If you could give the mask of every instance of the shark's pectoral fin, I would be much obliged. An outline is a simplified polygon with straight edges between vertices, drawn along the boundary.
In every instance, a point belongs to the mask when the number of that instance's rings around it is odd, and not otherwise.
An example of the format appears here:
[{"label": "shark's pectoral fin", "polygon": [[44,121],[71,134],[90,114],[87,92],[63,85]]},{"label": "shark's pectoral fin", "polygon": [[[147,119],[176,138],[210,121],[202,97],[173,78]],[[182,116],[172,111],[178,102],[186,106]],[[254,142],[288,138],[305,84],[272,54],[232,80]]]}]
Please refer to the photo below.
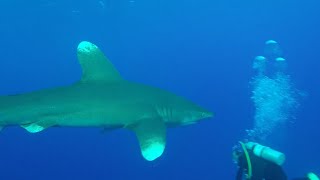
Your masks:
[{"label": "shark's pectoral fin", "polygon": [[95,45],[89,42],[85,41],[82,41],[78,46],[77,53],[79,62],[82,68],[82,77],[81,82],[111,82],[123,80],[119,73],[118,72],[114,67],[111,62],[107,59],[99,48]]},{"label": "shark's pectoral fin", "polygon": [[146,160],[151,161],[152,161],[159,157],[163,154],[165,148],[166,142],[166,128],[164,122],[159,118],[155,119],[146,119],[142,121],[139,122],[139,123],[129,127],[129,128],[135,132],[140,144],[141,151],[142,155]]},{"label": "shark's pectoral fin", "polygon": [[27,124],[22,125],[20,126],[28,131],[28,132],[33,133],[37,133],[55,125],[56,124],[52,121],[38,121],[38,122]]}]

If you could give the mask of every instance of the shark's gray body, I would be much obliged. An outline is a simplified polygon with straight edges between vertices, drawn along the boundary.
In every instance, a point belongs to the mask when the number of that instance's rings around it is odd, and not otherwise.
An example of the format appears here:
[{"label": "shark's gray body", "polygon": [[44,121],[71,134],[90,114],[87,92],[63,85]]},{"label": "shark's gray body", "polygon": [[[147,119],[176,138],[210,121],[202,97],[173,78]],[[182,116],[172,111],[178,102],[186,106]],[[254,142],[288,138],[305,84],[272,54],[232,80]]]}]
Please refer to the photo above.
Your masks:
[{"label": "shark's gray body", "polygon": [[153,87],[131,82],[124,80],[100,51],[97,46],[88,42],[81,42],[78,47],[78,58],[82,67],[83,75],[80,81],[70,86],[47,89],[19,95],[7,96],[0,97],[0,127],[19,125],[32,133],[38,132],[53,126],[92,127],[119,128],[120,127],[131,129],[136,133],[140,143],[142,154],[144,158],[151,161],[159,157],[163,153],[165,146],[165,142],[166,126],[171,124],[180,125],[191,124],[201,119],[211,117],[212,113],[202,108],[183,98],[166,91]]}]

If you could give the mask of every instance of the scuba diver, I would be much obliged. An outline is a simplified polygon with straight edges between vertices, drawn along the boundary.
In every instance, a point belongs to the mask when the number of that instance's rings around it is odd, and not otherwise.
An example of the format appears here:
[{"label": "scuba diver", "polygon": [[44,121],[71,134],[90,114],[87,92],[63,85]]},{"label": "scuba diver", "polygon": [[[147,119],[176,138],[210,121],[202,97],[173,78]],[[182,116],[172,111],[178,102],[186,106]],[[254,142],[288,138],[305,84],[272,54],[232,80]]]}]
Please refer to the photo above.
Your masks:
[{"label": "scuba diver", "polygon": [[[285,160],[285,155],[282,153],[269,147],[262,145],[256,142],[267,142],[266,139],[287,122],[292,115],[292,113],[299,105],[297,98],[299,95],[298,90],[292,87],[290,76],[286,74],[287,64],[286,59],[282,58],[283,53],[278,43],[273,40],[267,40],[265,44],[264,52],[263,56],[256,56],[253,62],[253,68],[256,73],[251,82],[253,87],[251,100],[252,99],[255,106],[255,112],[253,129],[247,131],[247,135],[245,143],[241,142],[233,148],[233,158],[238,166],[238,171],[236,175],[236,180],[240,180],[244,179],[249,180],[287,180],[288,178],[282,166]],[[306,177],[293,179],[296,180],[319,180],[319,177],[313,173],[309,173]]]},{"label": "scuba diver", "polygon": [[236,180],[242,180],[245,175],[245,179],[252,180],[287,180],[287,176],[283,170],[281,166],[285,160],[285,155],[282,153],[265,146],[261,145],[257,143],[251,142],[244,143],[240,142],[241,148],[235,149],[233,153],[234,159],[238,165],[239,168],[236,176]]},{"label": "scuba diver", "polygon": [[[236,180],[244,180],[242,179],[251,180],[288,180],[287,176],[281,166],[285,161],[285,156],[284,154],[269,147],[253,142],[248,142],[246,143],[240,142],[240,147],[237,145],[233,152],[233,157],[235,161],[238,165],[238,171],[236,176]],[[306,177],[292,179],[295,180],[319,180],[319,178],[316,174],[312,173],[308,173]]]}]

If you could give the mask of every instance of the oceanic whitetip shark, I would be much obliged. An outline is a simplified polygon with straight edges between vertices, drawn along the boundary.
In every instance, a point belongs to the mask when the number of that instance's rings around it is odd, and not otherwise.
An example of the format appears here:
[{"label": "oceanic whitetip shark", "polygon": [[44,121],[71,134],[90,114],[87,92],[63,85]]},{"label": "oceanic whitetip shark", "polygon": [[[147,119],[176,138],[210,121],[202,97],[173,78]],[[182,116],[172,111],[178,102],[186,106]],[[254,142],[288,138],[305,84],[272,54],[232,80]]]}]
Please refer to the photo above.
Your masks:
[{"label": "oceanic whitetip shark", "polygon": [[212,113],[184,98],[158,88],[128,81],[122,78],[118,72],[97,46],[87,41],[83,41],[78,45],[77,52],[78,59],[82,69],[82,79],[72,85],[41,90],[16,95],[0,96],[0,128],[17,125],[22,127],[31,133],[36,133],[42,131],[47,128],[56,126],[79,127],[125,128],[133,131],[136,135],[140,144],[142,156],[148,161],[152,161],[161,156],[165,148],[166,140],[166,127],[170,127],[170,125],[185,125],[194,123],[202,119],[212,117]]}]

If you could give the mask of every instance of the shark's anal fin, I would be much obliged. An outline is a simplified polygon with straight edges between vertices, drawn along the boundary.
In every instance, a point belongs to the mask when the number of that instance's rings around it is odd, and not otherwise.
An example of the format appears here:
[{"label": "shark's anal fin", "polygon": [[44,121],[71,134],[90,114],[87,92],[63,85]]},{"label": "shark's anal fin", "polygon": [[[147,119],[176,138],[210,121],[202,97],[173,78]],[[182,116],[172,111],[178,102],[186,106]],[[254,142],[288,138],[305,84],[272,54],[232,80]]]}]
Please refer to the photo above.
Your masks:
[{"label": "shark's anal fin", "polygon": [[37,133],[43,131],[43,130],[53,126],[56,124],[52,121],[38,121],[38,122],[27,124],[22,125],[20,126],[28,131],[28,132],[33,133]]},{"label": "shark's anal fin", "polygon": [[78,46],[77,53],[78,59],[80,64],[82,68],[82,77],[81,82],[111,82],[118,81],[122,80],[122,78],[118,72],[114,67],[111,62],[107,59],[99,48],[95,45],[91,43],[86,41],[82,41]]},{"label": "shark's anal fin", "polygon": [[128,128],[134,131],[139,141],[140,146],[142,155],[146,160],[151,161],[155,160],[163,154],[166,144],[166,128],[164,123],[161,118],[157,118],[153,119],[145,119],[139,122],[139,123],[129,127]]}]

